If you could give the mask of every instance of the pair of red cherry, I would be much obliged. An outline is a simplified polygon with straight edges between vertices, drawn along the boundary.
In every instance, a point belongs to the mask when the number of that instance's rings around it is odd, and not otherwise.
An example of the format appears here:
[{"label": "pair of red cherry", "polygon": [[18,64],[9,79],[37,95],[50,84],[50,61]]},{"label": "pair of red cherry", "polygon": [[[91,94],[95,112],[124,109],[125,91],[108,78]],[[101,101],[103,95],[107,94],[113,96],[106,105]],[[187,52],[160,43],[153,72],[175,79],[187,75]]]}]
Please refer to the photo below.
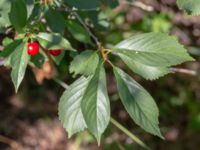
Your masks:
[{"label": "pair of red cherry", "polygon": [[[40,47],[39,43],[35,42],[31,42],[29,43],[28,43],[27,47],[27,51],[30,56],[34,56],[38,54],[39,52]],[[53,50],[48,50],[49,53],[54,56],[58,56],[63,52],[59,49],[55,49]]]}]

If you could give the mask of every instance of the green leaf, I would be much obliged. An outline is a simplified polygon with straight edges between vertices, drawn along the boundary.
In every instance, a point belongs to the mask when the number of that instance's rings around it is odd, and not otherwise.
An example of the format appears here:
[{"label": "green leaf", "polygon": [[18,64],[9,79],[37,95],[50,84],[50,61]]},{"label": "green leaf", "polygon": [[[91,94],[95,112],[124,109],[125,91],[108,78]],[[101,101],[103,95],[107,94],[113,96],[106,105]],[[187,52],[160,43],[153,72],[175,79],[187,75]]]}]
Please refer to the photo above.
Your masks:
[{"label": "green leaf", "polygon": [[118,68],[114,68],[114,73],[117,81],[117,85],[119,93],[121,100],[127,111],[131,117],[135,122],[137,124],[141,127],[146,131],[154,135],[156,135],[162,138],[164,137],[160,134],[160,130],[158,124],[159,124],[158,117],[159,114],[157,106],[150,94],[140,85],[127,74],[120,69]]},{"label": "green leaf", "polygon": [[17,92],[20,85],[24,77],[27,66],[30,58],[28,54],[26,49],[27,47],[27,43],[21,43],[15,50],[11,55],[10,60],[10,61],[12,68],[11,77],[15,87],[15,91]]},{"label": "green leaf", "polygon": [[90,37],[90,36],[84,28],[75,22],[73,21],[67,21],[67,27],[69,31],[75,39],[79,41],[84,43],[88,43],[90,44],[92,43]]},{"label": "green leaf", "polygon": [[119,5],[119,1],[117,0],[105,0],[110,7],[113,8],[117,7]]},{"label": "green leaf", "polygon": [[54,49],[69,50],[75,51],[71,46],[71,45],[67,39],[63,38],[60,34],[54,33],[46,33],[42,32],[38,34],[37,37],[38,40],[41,45],[45,48],[51,50],[49,49],[53,50]]},{"label": "green leaf", "polygon": [[0,51],[0,57],[4,57],[5,58],[12,54],[12,53],[16,48],[17,46],[18,48],[18,44],[19,46],[22,42],[22,40],[15,40],[15,41],[11,43],[6,46],[5,47],[1,53]]},{"label": "green leaf", "polygon": [[110,120],[110,105],[108,96],[107,92],[106,79],[105,71],[103,67],[102,62],[100,62],[98,68],[97,68],[95,73],[92,77],[84,93],[83,99],[82,99],[81,103],[81,107],[84,119],[89,130],[96,138],[98,142],[99,145],[100,143],[101,135],[102,135],[108,125],[108,124]]},{"label": "green leaf", "polygon": [[68,132],[70,137],[74,134],[85,129],[86,128],[88,128],[91,133],[97,138],[98,142],[99,143],[100,143],[100,139],[102,134],[105,130],[109,122],[110,118],[110,106],[107,92],[106,81],[105,71],[103,67],[102,66],[102,62],[100,62],[98,67],[96,70],[95,74],[86,78],[82,76],[81,78],[80,78],[71,85],[69,87],[63,94],[59,103],[59,118],[64,126]]},{"label": "green leaf", "polygon": [[95,71],[98,65],[99,61],[99,57],[97,53],[91,50],[87,50],[78,55],[74,58],[70,65],[70,73],[74,73],[74,76],[78,75],[76,74],[81,74],[86,76],[94,74]]},{"label": "green leaf", "polygon": [[198,0],[177,0],[177,4],[180,8],[184,10],[190,15],[199,15],[200,13],[200,1]]},{"label": "green leaf", "polygon": [[127,56],[128,57],[139,63],[144,64],[149,66],[164,67],[168,67],[174,65],[180,64],[187,61],[191,61],[194,59],[193,58],[189,56],[186,49],[181,45],[178,42],[175,38],[162,33],[147,33],[145,34],[137,35],[121,42],[118,44],[113,48],[112,48],[116,53]]},{"label": "green leaf", "polygon": [[65,2],[71,6],[76,8],[79,9],[97,9],[99,6],[99,0],[87,0],[87,2],[82,0],[64,0]]},{"label": "green leaf", "polygon": [[157,67],[146,65],[142,63],[134,61],[134,60],[129,57],[128,57],[125,55],[119,54],[120,57],[131,70],[144,78],[148,80],[154,80],[167,74],[170,73],[170,69],[166,67]]},{"label": "green leaf", "polygon": [[11,2],[7,0],[1,0],[0,3],[0,29],[3,28],[4,28],[10,25],[9,17],[8,14],[10,11],[11,6]]},{"label": "green leaf", "polygon": [[60,100],[58,110],[59,114],[59,118],[64,127],[67,131],[68,132],[68,136],[70,137],[74,134],[83,130],[86,128],[87,128],[81,109],[81,103],[83,96],[84,93],[90,80],[90,78],[80,77],[79,79],[69,86],[69,87],[63,94]]},{"label": "green leaf", "polygon": [[41,16],[40,14],[43,14],[44,9],[43,11],[43,6],[41,6],[41,5],[37,3],[38,4],[34,4],[34,6],[32,9],[32,5],[26,7],[31,7],[31,12],[29,9],[28,12],[28,22],[31,23],[35,21],[35,20],[39,20]]},{"label": "green leaf", "polygon": [[26,4],[24,0],[14,0],[12,1],[11,10],[9,14],[10,21],[11,23],[16,29],[17,30],[20,32],[22,32],[22,30],[25,26],[27,21],[27,11]]},{"label": "green leaf", "polygon": [[27,17],[28,19],[31,15],[34,9],[34,0],[26,0],[27,13]]},{"label": "green leaf", "polygon": [[5,47],[12,43],[14,40],[8,37],[5,37],[2,42],[3,47]]},{"label": "green leaf", "polygon": [[65,29],[65,20],[61,13],[60,13],[57,11],[51,8],[49,8],[45,13],[45,17],[48,25],[52,31],[58,33],[63,34]]},{"label": "green leaf", "polygon": [[43,54],[40,53],[35,56],[33,58],[32,56],[30,62],[33,63],[34,66],[38,68],[41,68],[44,62],[45,62],[45,58]]}]

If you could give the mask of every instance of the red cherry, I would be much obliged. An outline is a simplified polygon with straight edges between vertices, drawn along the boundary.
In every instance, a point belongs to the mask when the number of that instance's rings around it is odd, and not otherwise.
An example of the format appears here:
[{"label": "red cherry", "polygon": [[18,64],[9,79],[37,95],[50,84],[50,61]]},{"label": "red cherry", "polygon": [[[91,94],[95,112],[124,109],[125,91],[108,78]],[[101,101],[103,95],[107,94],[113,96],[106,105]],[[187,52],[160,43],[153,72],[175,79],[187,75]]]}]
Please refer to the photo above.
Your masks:
[{"label": "red cherry", "polygon": [[34,56],[38,54],[39,52],[39,47],[40,49],[39,43],[35,42],[30,42],[32,43],[28,43],[27,50],[28,48],[28,53],[30,56]]},{"label": "red cherry", "polygon": [[59,49],[55,49],[53,50],[49,50],[49,53],[54,56],[58,56],[63,52]]}]

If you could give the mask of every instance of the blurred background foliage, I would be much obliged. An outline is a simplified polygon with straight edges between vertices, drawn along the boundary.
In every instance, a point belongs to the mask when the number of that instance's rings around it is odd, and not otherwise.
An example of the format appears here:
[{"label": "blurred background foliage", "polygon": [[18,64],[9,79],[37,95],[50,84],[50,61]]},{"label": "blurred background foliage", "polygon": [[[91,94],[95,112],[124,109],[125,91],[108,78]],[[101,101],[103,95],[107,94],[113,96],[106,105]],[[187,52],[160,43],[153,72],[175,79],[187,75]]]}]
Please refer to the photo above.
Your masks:
[{"label": "blurred background foliage", "polygon": [[[157,150],[195,150],[200,149],[200,79],[199,71],[200,67],[199,60],[200,56],[200,16],[190,17],[186,15],[177,8],[175,0],[136,0],[132,3],[128,3],[122,0],[119,6],[113,10],[107,7],[102,7],[103,12],[91,10],[90,12],[78,12],[83,18],[96,27],[92,29],[102,43],[108,48],[126,38],[139,33],[148,32],[162,32],[177,36],[180,42],[185,45],[191,54],[198,61],[186,63],[177,67],[193,70],[197,72],[195,76],[188,74],[180,73],[170,74],[155,81],[147,81],[134,74],[117,58],[112,56],[112,60],[119,66],[123,68],[147,89],[152,94],[158,105],[160,112],[160,124],[161,130],[166,140],[162,140],[147,133],[133,123],[120,102],[111,67],[106,63],[108,87],[111,102],[112,114],[115,118],[143,141],[151,148]],[[143,149],[133,141],[112,125],[109,126],[105,133],[99,148],[93,137],[86,131],[75,136],[68,141],[66,133],[58,121],[57,110],[58,101],[64,89],[54,81],[46,79],[42,85],[38,85],[30,68],[28,70],[25,78],[18,94],[15,94],[11,80],[9,76],[10,70],[0,66],[0,150],[20,149],[59,150],[123,150]],[[72,23],[72,25],[67,27],[72,28],[76,26],[73,33],[66,33],[67,37],[71,39],[73,45],[80,51],[87,49],[87,45],[79,43],[75,40],[91,42],[84,31]],[[75,80],[70,77],[68,65],[76,53],[66,53],[63,59],[57,69],[59,73],[58,78],[69,84]],[[1,33],[1,42],[5,35]]]}]

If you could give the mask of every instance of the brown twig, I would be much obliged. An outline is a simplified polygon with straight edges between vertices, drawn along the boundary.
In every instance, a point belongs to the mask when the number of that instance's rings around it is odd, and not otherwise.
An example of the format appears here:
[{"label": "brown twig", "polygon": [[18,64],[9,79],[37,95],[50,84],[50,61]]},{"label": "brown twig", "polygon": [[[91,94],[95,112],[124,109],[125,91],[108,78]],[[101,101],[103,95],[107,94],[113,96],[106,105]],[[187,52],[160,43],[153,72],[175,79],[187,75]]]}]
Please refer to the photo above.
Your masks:
[{"label": "brown twig", "polygon": [[124,2],[123,0],[123,3],[136,7],[148,12],[150,12],[154,11],[154,8],[153,7],[143,3],[143,2],[138,1],[130,2],[129,2],[125,0]]},{"label": "brown twig", "polygon": [[189,75],[196,76],[198,74],[197,71],[187,69],[181,68],[171,68],[171,70],[173,73],[177,73],[175,72],[180,73],[181,73]]},{"label": "brown twig", "polygon": [[95,42],[98,48],[100,45],[100,43],[97,37],[93,34],[85,23],[82,19],[77,12],[73,11],[72,14],[74,14],[74,15],[77,19],[83,26],[91,37]]},{"label": "brown twig", "polygon": [[0,135],[0,142],[8,145],[14,149],[18,149],[19,148],[19,144],[15,141],[7,137]]},{"label": "brown twig", "polygon": [[64,9],[64,11],[71,12],[77,19],[82,25],[90,36],[94,41],[98,48],[99,48],[100,44],[100,43],[97,37],[94,35],[86,24],[76,11],[73,10],[66,5],[63,5],[67,8]]},{"label": "brown twig", "polygon": [[65,89],[68,89],[69,86],[64,82],[63,81],[56,78],[52,79],[62,87]]}]

